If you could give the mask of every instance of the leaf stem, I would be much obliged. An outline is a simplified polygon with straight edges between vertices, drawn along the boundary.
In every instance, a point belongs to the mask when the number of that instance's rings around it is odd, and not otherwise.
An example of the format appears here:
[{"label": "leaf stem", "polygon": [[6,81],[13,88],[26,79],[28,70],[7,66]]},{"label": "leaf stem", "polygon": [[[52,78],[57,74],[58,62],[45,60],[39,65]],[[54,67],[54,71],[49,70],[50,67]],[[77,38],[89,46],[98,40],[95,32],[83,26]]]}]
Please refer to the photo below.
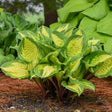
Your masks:
[{"label": "leaf stem", "polygon": [[52,79],[49,79],[52,83],[56,89],[58,97],[60,98],[60,95],[59,90],[57,86]]},{"label": "leaf stem", "polygon": [[60,92],[61,96],[61,98],[62,98],[66,89],[65,88],[61,86]]},{"label": "leaf stem", "polygon": [[46,93],[46,92],[42,79],[40,79],[41,86],[43,91],[44,97],[45,99]]},{"label": "leaf stem", "polygon": [[69,100],[71,95],[73,94],[71,93],[73,92],[69,91],[67,96],[67,100]]},{"label": "leaf stem", "polygon": [[43,98],[45,99],[46,94],[45,93],[43,89],[36,80],[34,77],[33,79],[41,91]]}]

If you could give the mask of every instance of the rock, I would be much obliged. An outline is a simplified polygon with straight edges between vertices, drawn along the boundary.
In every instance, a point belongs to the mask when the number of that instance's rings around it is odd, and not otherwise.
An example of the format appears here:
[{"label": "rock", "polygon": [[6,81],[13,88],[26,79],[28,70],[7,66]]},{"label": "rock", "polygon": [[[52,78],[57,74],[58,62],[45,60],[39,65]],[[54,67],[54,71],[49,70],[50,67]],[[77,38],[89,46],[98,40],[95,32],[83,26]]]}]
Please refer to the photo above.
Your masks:
[{"label": "rock", "polygon": [[58,107],[54,107],[56,111],[60,109]]},{"label": "rock", "polygon": [[73,111],[75,112],[81,112],[81,111],[77,109],[75,110]]},{"label": "rock", "polygon": [[13,106],[11,106],[10,109],[15,109],[15,107]]}]

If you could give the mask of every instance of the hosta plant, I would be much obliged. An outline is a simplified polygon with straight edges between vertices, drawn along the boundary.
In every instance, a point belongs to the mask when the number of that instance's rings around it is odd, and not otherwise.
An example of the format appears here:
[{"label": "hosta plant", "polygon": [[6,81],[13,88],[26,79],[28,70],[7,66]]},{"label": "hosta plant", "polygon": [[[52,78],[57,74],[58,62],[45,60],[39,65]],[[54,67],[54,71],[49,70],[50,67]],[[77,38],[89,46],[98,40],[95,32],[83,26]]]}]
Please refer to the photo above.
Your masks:
[{"label": "hosta plant", "polygon": [[64,6],[64,7],[57,10],[59,18],[58,19],[58,23],[51,25],[52,28],[59,24],[68,23],[69,23],[74,26],[84,31],[86,35],[87,38],[91,38],[100,39],[100,42],[105,45],[103,45],[106,52],[112,53],[112,0],[69,0]]},{"label": "hosta plant", "polygon": [[1,54],[1,53],[0,51],[0,60],[0,64],[6,61],[10,60],[10,55],[12,58],[12,55],[14,55],[13,57],[15,56],[16,58],[16,51],[13,49],[12,48],[16,45],[18,45],[18,43],[16,39],[16,37],[18,33],[18,32],[23,31],[29,30],[35,32],[37,31],[37,23],[30,23],[25,20],[22,16],[15,14],[17,15],[12,15],[12,14],[7,12],[3,12],[1,8],[0,10],[0,50],[1,51],[3,52],[5,52]]},{"label": "hosta plant", "polygon": [[44,98],[49,93],[55,95],[57,95],[60,100],[65,97],[65,98],[70,99],[70,98],[74,99],[76,97],[74,96],[79,96],[83,93],[84,89],[90,89],[94,91],[95,89],[94,85],[88,80],[93,76],[100,78],[106,77],[112,75],[111,73],[112,69],[112,56],[109,54],[103,51],[102,50],[99,40],[87,40],[87,39],[81,30],[77,29],[75,29],[68,24],[64,24],[57,27],[53,30],[51,30],[48,28],[44,26],[40,27],[36,33],[31,32],[27,31],[19,32],[17,38],[20,42],[18,46],[16,46],[18,57],[14,60],[7,62],[6,62],[0,66],[1,70],[7,75],[13,78],[24,79],[26,78],[32,81],[35,81],[41,91]]}]

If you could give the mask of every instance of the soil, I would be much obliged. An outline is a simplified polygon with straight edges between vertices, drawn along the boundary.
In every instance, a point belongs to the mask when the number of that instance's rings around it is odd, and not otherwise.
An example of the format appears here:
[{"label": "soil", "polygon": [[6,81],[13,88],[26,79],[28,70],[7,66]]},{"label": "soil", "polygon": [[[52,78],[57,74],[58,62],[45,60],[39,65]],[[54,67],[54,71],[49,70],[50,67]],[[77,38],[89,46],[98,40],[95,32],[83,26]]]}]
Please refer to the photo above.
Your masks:
[{"label": "soil", "polygon": [[90,81],[94,83],[96,88],[95,92],[89,90],[85,90],[83,94],[72,102],[68,101],[59,102],[57,98],[51,97],[53,96],[48,95],[45,101],[42,100],[42,97],[40,92],[36,84],[35,83],[28,80],[24,80],[12,79],[10,77],[6,76],[1,72],[0,75],[0,112],[112,112],[112,78],[99,79],[94,77],[94,78],[90,79],[92,80]]}]

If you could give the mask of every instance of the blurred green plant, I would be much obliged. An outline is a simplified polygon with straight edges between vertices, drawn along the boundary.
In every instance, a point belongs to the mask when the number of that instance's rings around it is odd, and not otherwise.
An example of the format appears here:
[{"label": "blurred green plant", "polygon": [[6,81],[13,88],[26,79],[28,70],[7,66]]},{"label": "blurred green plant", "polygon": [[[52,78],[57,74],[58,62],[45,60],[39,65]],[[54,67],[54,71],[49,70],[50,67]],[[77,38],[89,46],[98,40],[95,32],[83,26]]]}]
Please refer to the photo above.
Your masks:
[{"label": "blurred green plant", "polygon": [[25,20],[31,23],[37,23],[39,27],[40,26],[44,24],[44,13],[42,12],[38,14],[27,12],[29,13],[23,13],[22,16],[23,16]]}]

